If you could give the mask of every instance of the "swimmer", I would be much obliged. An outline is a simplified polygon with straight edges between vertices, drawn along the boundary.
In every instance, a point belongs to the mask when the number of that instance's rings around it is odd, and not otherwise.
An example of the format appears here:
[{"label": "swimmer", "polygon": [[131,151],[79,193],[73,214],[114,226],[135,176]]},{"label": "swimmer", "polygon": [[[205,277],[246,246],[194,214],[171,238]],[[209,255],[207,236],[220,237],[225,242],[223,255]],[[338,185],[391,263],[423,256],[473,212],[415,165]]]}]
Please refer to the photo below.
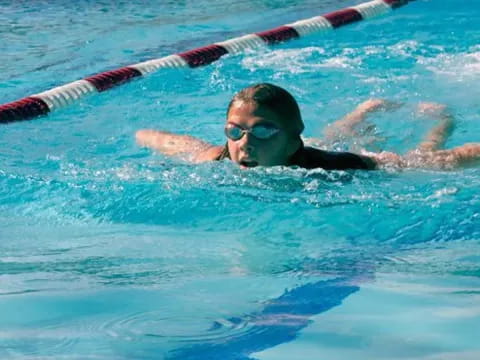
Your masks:
[{"label": "swimmer", "polygon": [[[453,126],[453,117],[449,114],[444,105],[432,103],[421,103],[418,109],[420,113],[437,118],[440,122],[426,137],[418,147],[404,155],[400,155],[390,152],[368,152],[363,150],[358,154],[347,152],[327,151],[305,145],[301,136],[304,126],[298,104],[292,95],[283,88],[267,83],[263,83],[244,88],[233,97],[227,109],[227,117],[224,130],[227,140],[225,146],[216,146],[191,136],[146,129],[137,131],[136,138],[139,145],[151,148],[167,155],[180,156],[196,163],[229,159],[244,169],[259,166],[297,166],[308,169],[321,168],[328,170],[373,169],[392,166],[400,168],[410,167],[447,169],[467,164],[472,161],[480,159],[480,143],[467,144],[450,150],[440,150]],[[380,99],[370,99],[360,105],[351,113],[329,126],[325,131],[325,140],[330,143],[357,135],[355,129],[370,113],[381,110],[388,110],[396,106]]]}]

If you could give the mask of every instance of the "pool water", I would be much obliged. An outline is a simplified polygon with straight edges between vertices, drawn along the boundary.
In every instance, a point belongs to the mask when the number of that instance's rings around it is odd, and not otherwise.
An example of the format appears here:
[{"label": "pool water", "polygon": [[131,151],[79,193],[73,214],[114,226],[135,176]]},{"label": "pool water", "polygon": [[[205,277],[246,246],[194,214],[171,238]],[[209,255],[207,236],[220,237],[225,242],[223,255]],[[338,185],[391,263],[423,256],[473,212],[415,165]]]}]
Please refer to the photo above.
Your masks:
[{"label": "pool water", "polygon": [[[445,102],[455,115],[457,127],[445,146],[452,147],[468,142],[479,142],[480,88],[479,8],[467,0],[416,1],[386,16],[268,48],[225,57],[210,66],[194,69],[166,69],[34,120],[0,127],[0,359],[427,359],[478,359],[480,355],[480,166],[449,171],[387,169],[373,172],[343,172],[275,167],[243,170],[228,162],[193,165],[137,147],[133,135],[139,128],[154,128],[197,136],[216,144],[224,143],[223,124],[227,103],[235,92],[253,83],[267,81],[287,88],[298,99],[306,125],[305,137],[321,138],[323,129],[369,97],[380,97],[403,103],[400,109],[370,117],[371,135],[381,140],[368,146],[402,153],[416,146],[435,121],[415,113],[419,101]],[[74,3],[60,1],[0,2],[0,62],[0,102],[4,103],[93,74],[329,12],[361,1],[231,1],[111,2],[82,1]],[[365,144],[358,140],[333,145],[338,150]]]}]

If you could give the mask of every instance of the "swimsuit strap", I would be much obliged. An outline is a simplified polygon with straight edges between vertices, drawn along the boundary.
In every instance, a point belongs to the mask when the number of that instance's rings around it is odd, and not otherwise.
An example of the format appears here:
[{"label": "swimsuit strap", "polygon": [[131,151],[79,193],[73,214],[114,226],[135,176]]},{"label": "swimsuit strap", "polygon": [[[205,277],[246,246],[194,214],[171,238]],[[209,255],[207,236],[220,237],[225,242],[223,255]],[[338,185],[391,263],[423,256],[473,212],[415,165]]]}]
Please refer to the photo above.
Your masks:
[{"label": "swimsuit strap", "polygon": [[215,160],[220,161],[226,159],[231,159],[230,156],[230,154],[228,148],[228,144],[225,144],[225,145],[221,152],[217,157]]}]

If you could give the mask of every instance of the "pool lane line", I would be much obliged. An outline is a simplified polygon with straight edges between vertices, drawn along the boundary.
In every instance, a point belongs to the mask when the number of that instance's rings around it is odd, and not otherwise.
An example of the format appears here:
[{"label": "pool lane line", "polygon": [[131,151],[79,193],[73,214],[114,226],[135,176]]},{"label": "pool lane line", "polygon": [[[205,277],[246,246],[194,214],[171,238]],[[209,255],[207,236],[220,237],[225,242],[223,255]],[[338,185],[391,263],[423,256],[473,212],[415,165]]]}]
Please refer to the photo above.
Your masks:
[{"label": "pool lane line", "polygon": [[305,36],[314,33],[328,31],[355,22],[382,15],[413,0],[375,0],[322,15],[288,24],[266,31],[250,34],[180,53],[104,72],[51,89],[47,91],[29,96],[16,101],[0,105],[0,124],[4,124],[32,119],[68,105],[89,94],[104,91],[162,68],[188,67],[193,68],[210,64],[226,54],[238,54],[245,50],[278,43]]}]

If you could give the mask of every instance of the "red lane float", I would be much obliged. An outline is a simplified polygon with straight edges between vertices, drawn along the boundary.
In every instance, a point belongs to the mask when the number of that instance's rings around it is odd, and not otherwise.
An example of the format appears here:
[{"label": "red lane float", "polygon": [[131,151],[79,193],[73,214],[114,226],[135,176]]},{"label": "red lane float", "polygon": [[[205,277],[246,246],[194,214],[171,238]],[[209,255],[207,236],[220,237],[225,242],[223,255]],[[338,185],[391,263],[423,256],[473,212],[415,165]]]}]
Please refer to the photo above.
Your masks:
[{"label": "red lane float", "polygon": [[361,13],[355,9],[351,8],[333,12],[323,16],[331,23],[331,25],[335,28],[354,22],[362,20],[363,18]]},{"label": "red lane float", "polygon": [[132,78],[137,77],[143,75],[140,71],[134,68],[124,67],[119,69],[105,72],[92,76],[83,79],[94,85],[98,92],[101,92],[128,81]]},{"label": "red lane float", "polygon": [[47,114],[50,110],[47,104],[42,100],[38,98],[32,96],[13,102],[5,104],[0,106],[0,123],[8,123],[12,122],[26,120],[38,116]]},{"label": "red lane float", "polygon": [[228,53],[228,50],[220,45],[213,44],[211,45],[178,54],[182,58],[187,62],[190,67],[196,67],[206,65],[211,63],[217,60],[222,56]]},{"label": "red lane float", "polygon": [[161,58],[151,60],[110,71],[103,72],[62,86],[9,103],[0,105],[0,124],[8,123],[30,119],[50,112],[73,102],[91,93],[104,91],[129,81],[134,78],[154,72],[161,68],[182,67],[189,67],[193,68],[209,64],[229,53],[239,53],[246,49],[257,48],[263,45],[270,45],[305,36],[312,33],[330,30],[358,21],[382,15],[413,0],[374,0],[337,11],[296,22],[265,31],[247,35]]},{"label": "red lane float", "polygon": [[396,8],[406,4],[410,1],[414,1],[412,0],[383,0],[393,8]]},{"label": "red lane float", "polygon": [[298,33],[293,27],[287,26],[281,26],[274,29],[262,32],[256,33],[255,34],[268,44],[273,44],[286,41],[292,39],[301,37]]}]

